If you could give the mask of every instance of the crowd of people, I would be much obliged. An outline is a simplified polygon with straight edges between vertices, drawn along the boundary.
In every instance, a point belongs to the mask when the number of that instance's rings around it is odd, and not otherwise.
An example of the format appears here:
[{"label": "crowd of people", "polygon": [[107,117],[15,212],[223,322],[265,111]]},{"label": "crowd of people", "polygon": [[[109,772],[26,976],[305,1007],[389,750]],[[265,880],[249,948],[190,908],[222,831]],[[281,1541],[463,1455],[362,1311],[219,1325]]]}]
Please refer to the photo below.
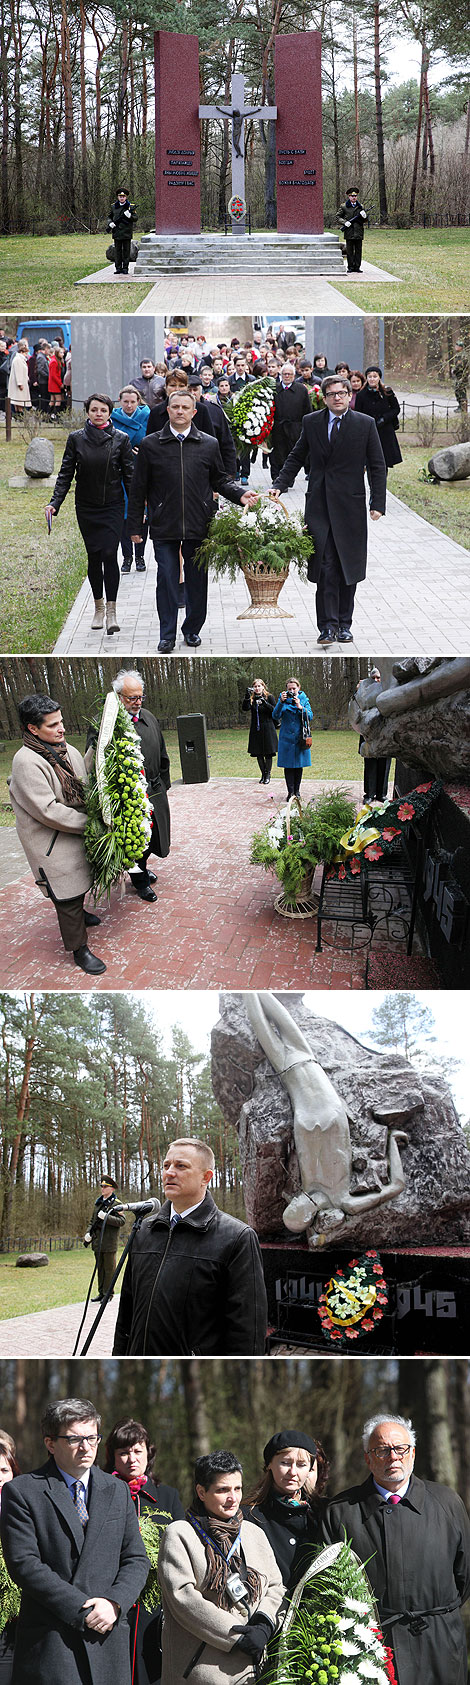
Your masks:
[{"label": "crowd of people", "polygon": [[37,339],[31,349],[27,338],[14,339],[10,334],[0,332],[0,411],[4,413],[6,397],[11,400],[13,414],[21,418],[26,410],[35,409],[43,416],[55,420],[59,413],[70,408],[72,397],[72,356],[70,348],[66,349],[61,341],[56,339],[51,342],[43,338]]},{"label": "crowd of people", "polygon": [[[341,409],[370,419],[379,451],[370,451],[370,427],[366,447],[357,457],[358,473],[378,463],[385,469],[402,459],[396,435],[400,405],[392,389],[384,385],[379,365],[371,366],[363,373],[340,361],[332,372],[323,353],[307,358],[293,329],[280,329],[277,336],[255,332],[252,343],[241,347],[238,339],[211,345],[201,336],[167,334],[164,363],[141,358],[139,373],[131,376],[115,404],[107,394],[95,392],[85,400],[86,426],[69,434],[61,468],[46,512],[49,528],[74,480],[77,518],[88,555],[88,576],[95,603],[92,630],[120,631],[116,609],[119,580],[118,550],[121,545],[123,573],[146,571],[145,544],[150,531],[157,565],[157,609],[159,620],[159,652],[169,654],[175,647],[179,607],[186,609],[180,630],[187,646],[198,649],[207,613],[207,574],[199,565],[198,554],[221,495],[236,504],[255,504],[257,495],[249,489],[250,468],[258,453],[257,444],[241,445],[232,424],[232,401],[259,378],[270,378],[275,413],[268,449],[259,444],[263,467],[270,470],[273,495],[295,478],[281,479],[296,461],[295,452],[313,418],[330,412],[328,391],[339,384],[347,394]],[[355,584],[365,568],[365,547],[345,566],[319,542],[316,520],[311,524],[308,482],[306,520],[317,550],[309,575],[317,584],[318,642],[352,641],[351,622]],[[312,452],[306,446],[302,461],[309,482]],[[376,512],[384,513],[382,487],[376,498]]]},{"label": "crowd of people", "polygon": [[[180,1498],[181,1465],[175,1466],[172,1485],[160,1481],[155,1465],[156,1447],[150,1427],[130,1415],[117,1419],[107,1436],[100,1468],[101,1418],[90,1399],[51,1399],[40,1423],[48,1460],[32,1473],[21,1473],[12,1436],[0,1428],[0,1483],[3,1584],[11,1612],[1,1636],[1,1685],[48,1685],[60,1678],[67,1685],[82,1685],[85,1676],[98,1685],[178,1685],[190,1675],[195,1685],[248,1685],[248,1681],[285,1677],[276,1655],[286,1613],[297,1606],[300,1627],[313,1608],[302,1579],[314,1563],[335,1609],[335,1646],[325,1645],[326,1627],[322,1617],[307,1679],[336,1680],[360,1650],[356,1637],[363,1642],[368,1603],[351,1601],[347,1570],[339,1608],[328,1578],[335,1545],[350,1546],[365,1569],[376,1606],[370,1601],[372,1647],[382,1629],[388,1657],[387,1676],[396,1685],[416,1685],[417,1679],[440,1685],[464,1685],[467,1679],[466,1637],[459,1610],[470,1594],[470,1523],[461,1497],[452,1489],[415,1475],[416,1435],[410,1418],[384,1411],[368,1417],[362,1439],[367,1478],[334,1497],[328,1496],[329,1462],[321,1441],[310,1428],[280,1427],[269,1436],[252,1490],[244,1498],[242,1462],[229,1448],[207,1451],[195,1461],[192,1498],[186,1509]],[[383,1679],[372,1649],[356,1677]],[[302,1685],[303,1669],[291,1651],[289,1677]]]}]

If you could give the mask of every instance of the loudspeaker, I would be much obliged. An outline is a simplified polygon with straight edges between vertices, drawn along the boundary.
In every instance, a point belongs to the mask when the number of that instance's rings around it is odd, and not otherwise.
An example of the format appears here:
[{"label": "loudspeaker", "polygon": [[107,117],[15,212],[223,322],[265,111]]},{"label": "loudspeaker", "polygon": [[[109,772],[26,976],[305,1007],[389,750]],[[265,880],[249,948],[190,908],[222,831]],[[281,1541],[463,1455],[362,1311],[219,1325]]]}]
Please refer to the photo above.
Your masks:
[{"label": "loudspeaker", "polygon": [[177,726],[180,758],[183,779],[183,783],[194,784],[209,781],[210,777],[206,725],[206,718],[202,713],[177,716]]}]

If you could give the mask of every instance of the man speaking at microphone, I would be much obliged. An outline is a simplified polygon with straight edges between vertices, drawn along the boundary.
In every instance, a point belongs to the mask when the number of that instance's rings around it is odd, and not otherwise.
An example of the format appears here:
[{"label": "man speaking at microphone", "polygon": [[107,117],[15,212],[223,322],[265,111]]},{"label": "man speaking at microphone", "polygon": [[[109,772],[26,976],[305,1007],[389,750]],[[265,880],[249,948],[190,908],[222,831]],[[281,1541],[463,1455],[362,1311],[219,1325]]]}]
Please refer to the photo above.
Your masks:
[{"label": "man speaking at microphone", "polygon": [[135,1237],[125,1271],[112,1355],[125,1356],[163,1355],[240,1356],[263,1355],[265,1350],[267,1305],[260,1248],[255,1232],[246,1224],[219,1210],[208,1191],[215,1167],[214,1154],[204,1142],[192,1137],[175,1140],[168,1148],[162,1170],[164,1203],[158,1212],[144,1219]]}]

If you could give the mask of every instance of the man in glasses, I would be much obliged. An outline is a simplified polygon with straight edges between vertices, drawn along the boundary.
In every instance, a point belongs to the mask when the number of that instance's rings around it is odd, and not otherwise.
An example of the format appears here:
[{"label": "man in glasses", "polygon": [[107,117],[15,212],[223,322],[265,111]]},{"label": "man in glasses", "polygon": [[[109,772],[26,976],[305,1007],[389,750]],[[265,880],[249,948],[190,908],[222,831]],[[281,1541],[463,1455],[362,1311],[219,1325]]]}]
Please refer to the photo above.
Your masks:
[{"label": "man in glasses", "polygon": [[1,1506],[2,1541],[9,1572],[22,1591],[11,1685],[82,1685],[86,1679],[95,1685],[130,1685],[129,1630],[126,1617],[148,1577],[148,1561],[141,1539],[134,1506],[126,1483],[104,1473],[94,1464],[100,1440],[100,1419],[91,1401],[67,1397],[48,1406],[41,1425],[48,1456],[46,1465],[9,1483],[13,1489]]},{"label": "man in glasses", "polygon": [[414,1472],[416,1436],[409,1419],[377,1415],[365,1423],[363,1438],[364,1454],[369,1473],[366,1482],[340,1494],[328,1506],[324,1525],[327,1542],[347,1538],[366,1568],[378,1604],[379,1618],[385,1640],[392,1649],[397,1685],[428,1685],[467,1685],[467,1662],[465,1635],[459,1610],[470,1594],[470,1523],[462,1500],[451,1488],[418,1478]]}]

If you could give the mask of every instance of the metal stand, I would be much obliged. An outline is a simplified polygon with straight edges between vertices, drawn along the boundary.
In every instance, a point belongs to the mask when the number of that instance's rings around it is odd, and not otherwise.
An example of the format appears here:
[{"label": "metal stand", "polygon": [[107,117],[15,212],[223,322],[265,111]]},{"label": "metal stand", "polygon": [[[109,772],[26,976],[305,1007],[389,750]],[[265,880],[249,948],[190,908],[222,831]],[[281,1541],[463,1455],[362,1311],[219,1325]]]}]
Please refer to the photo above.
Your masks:
[{"label": "metal stand", "polygon": [[[80,1354],[81,1358],[86,1356],[95,1333],[103,1316],[107,1305],[113,1293],[114,1287],[120,1275],[131,1249],[134,1239],[140,1228],[142,1221],[149,1211],[143,1211],[137,1214],[125,1246],[115,1270],[106,1294],[100,1304],[98,1311]],[[90,1283],[89,1294],[91,1289]]]}]

